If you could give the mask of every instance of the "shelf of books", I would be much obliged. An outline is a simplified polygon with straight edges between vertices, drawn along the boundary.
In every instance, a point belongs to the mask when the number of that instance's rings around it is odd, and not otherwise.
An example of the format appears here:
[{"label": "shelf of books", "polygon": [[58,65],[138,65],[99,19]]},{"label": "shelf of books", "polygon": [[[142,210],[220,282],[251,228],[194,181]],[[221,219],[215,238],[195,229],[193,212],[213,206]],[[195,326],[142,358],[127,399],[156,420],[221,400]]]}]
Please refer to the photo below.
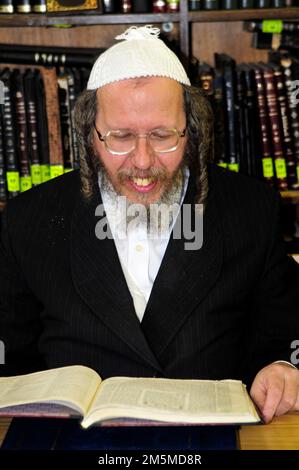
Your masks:
[{"label": "shelf of books", "polygon": [[294,7],[290,8],[252,9],[224,10],[218,10],[206,11],[202,10],[189,12],[188,14],[188,18],[190,22],[216,22],[239,21],[243,21],[257,19],[290,19],[294,20],[299,18],[299,7]]},{"label": "shelf of books", "polygon": [[76,14],[61,13],[49,14],[12,14],[0,15],[0,27],[35,27],[62,25],[79,25],[87,26],[103,24],[147,24],[171,22],[178,22],[180,19],[180,13],[160,13],[130,14],[101,14],[88,12],[88,14],[84,13]]}]

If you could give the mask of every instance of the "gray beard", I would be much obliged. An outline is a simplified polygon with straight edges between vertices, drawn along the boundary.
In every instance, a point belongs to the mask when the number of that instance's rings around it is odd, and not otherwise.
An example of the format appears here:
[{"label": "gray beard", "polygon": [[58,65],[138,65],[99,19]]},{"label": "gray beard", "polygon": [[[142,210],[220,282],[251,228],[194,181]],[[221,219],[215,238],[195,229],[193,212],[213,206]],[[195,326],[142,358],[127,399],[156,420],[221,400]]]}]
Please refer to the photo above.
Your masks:
[{"label": "gray beard", "polygon": [[[179,211],[183,194],[185,179],[183,166],[180,166],[174,175],[171,185],[166,188],[160,199],[151,204],[143,204],[141,199],[140,203],[135,203],[126,198],[116,191],[111,181],[107,172],[103,166],[99,172],[99,179],[101,190],[106,193],[115,206],[115,210],[117,214],[119,208],[118,201],[119,196],[126,199],[126,211],[125,222],[126,228],[133,227],[137,229],[146,227],[147,232],[150,238],[157,238],[165,236],[167,237],[170,229],[171,229]],[[120,214],[118,218],[119,222],[124,224],[124,217]],[[138,216],[136,219],[136,212],[138,212]]]}]

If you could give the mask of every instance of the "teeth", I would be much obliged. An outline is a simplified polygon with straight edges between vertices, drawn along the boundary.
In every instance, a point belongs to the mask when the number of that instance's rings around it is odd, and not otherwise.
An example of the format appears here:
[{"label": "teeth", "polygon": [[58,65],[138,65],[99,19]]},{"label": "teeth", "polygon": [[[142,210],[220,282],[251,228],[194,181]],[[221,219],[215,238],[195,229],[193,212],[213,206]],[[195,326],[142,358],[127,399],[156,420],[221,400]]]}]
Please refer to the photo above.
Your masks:
[{"label": "teeth", "polygon": [[154,179],[155,178],[149,177],[151,178],[135,178],[133,177],[132,179],[135,184],[139,186],[146,186],[152,183]]}]

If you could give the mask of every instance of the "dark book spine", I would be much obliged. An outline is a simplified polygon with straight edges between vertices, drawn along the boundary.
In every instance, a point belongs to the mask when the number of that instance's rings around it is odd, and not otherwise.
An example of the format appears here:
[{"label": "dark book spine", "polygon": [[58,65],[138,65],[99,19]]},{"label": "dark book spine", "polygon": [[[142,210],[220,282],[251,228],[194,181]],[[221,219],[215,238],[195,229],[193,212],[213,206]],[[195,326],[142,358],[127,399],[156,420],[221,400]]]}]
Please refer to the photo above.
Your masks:
[{"label": "dark book spine", "polygon": [[262,158],[262,164],[263,178],[269,182],[272,186],[274,183],[274,168],[273,161],[271,153],[271,148],[269,134],[267,115],[267,111],[265,95],[264,85],[261,72],[256,66],[254,69],[254,74],[256,90],[257,102],[258,118],[260,126],[260,134],[259,145],[261,150]]},{"label": "dark book spine", "polygon": [[282,8],[286,6],[285,4],[285,0],[272,0],[271,5],[272,8]]},{"label": "dark book spine", "polygon": [[46,0],[31,0],[31,4],[32,10],[34,13],[46,13],[47,9],[47,7]]},{"label": "dark book spine", "polygon": [[16,130],[17,149],[18,155],[20,179],[20,191],[22,192],[31,188],[32,186],[29,157],[28,138],[27,123],[25,97],[23,75],[18,69],[15,69],[12,74],[12,94],[14,106],[14,111]]},{"label": "dark book spine", "polygon": [[253,0],[240,0],[239,3],[239,8],[242,9],[253,9],[255,6],[255,1]]},{"label": "dark book spine", "polygon": [[[247,154],[250,162],[250,175],[261,178],[263,176],[262,165],[262,160],[258,151],[258,112],[256,100],[254,72],[247,65],[244,70],[245,88],[245,120],[246,136],[249,136],[246,139]],[[273,169],[273,163],[271,163]]]},{"label": "dark book spine", "polygon": [[32,179],[32,183],[34,186],[38,185],[42,183],[42,179],[38,141],[37,111],[36,97],[36,93],[34,79],[34,74],[31,70],[27,70],[24,78],[25,90],[26,102],[28,125],[28,145],[30,153],[31,173]]},{"label": "dark book spine", "polygon": [[284,157],[282,143],[282,137],[278,111],[277,98],[273,72],[270,68],[263,68],[262,73],[265,86],[265,94],[268,112],[271,134],[271,140],[273,151],[277,185],[279,190],[288,190],[287,177],[286,161]]},{"label": "dark book spine", "polygon": [[15,5],[15,11],[18,13],[29,13],[32,11],[31,7],[30,0],[16,0]]},{"label": "dark book spine", "polygon": [[256,0],[256,8],[259,9],[270,8],[271,6],[271,0]]},{"label": "dark book spine", "polygon": [[5,202],[6,200],[6,183],[5,162],[4,147],[3,142],[4,138],[3,131],[2,119],[3,109],[3,105],[1,105],[0,108],[0,202]]},{"label": "dark book spine", "polygon": [[236,83],[235,72],[234,68],[232,64],[226,64],[224,67],[224,84],[225,88],[226,108],[226,121],[227,127],[226,131],[227,139],[228,161],[228,168],[233,171],[239,171],[239,143],[237,137],[237,123],[236,102],[237,104],[236,95]]},{"label": "dark book spine", "polygon": [[202,7],[203,5],[203,10],[219,10],[220,8],[220,0],[203,0]]},{"label": "dark book spine", "polygon": [[76,131],[75,129],[74,110],[76,100],[75,85],[75,81],[73,73],[68,69],[68,78],[69,100],[70,115],[71,135],[71,140],[73,156],[72,169],[76,169],[80,167],[80,159],[78,141]]},{"label": "dark book spine", "polygon": [[36,103],[37,125],[38,130],[37,133],[38,144],[40,161],[41,172],[41,176],[42,182],[47,182],[50,178],[50,168],[49,153],[48,130],[47,113],[46,106],[44,86],[42,78],[39,70],[34,70],[34,75],[33,77],[36,96]]},{"label": "dark book spine", "polygon": [[287,93],[285,85],[283,73],[281,69],[274,68],[274,79],[276,87],[277,97],[277,101],[281,124],[282,134],[282,140],[284,156],[286,160],[287,172],[287,180],[289,189],[297,189],[298,185],[295,155],[292,136],[291,132],[290,119],[290,115],[288,107]]},{"label": "dark book spine", "polygon": [[215,70],[215,74],[213,82],[214,95],[213,96],[213,107],[215,119],[214,120],[214,135],[215,141],[214,145],[215,149],[215,160],[218,165],[227,168],[228,164],[225,143],[225,121],[224,110],[225,106],[224,87],[224,82],[222,74],[219,71]]},{"label": "dark book spine", "polygon": [[248,119],[246,106],[245,93],[244,73],[238,66],[236,69],[236,87],[237,103],[236,107],[237,119],[237,126],[236,126],[238,135],[240,156],[239,167],[239,172],[244,174],[251,175],[250,160],[250,152],[248,152],[249,135],[248,130],[247,121]]},{"label": "dark book spine", "polygon": [[204,0],[189,0],[188,3],[189,12],[190,11],[196,11],[201,10],[202,6],[202,1]]},{"label": "dark book spine", "polygon": [[14,12],[14,9],[13,0],[0,0],[0,11],[1,15],[3,13],[10,14]]},{"label": "dark book spine", "polygon": [[13,197],[20,193],[20,177],[18,167],[15,132],[13,116],[13,112],[11,94],[11,73],[7,68],[0,77],[4,85],[4,99],[3,122],[4,149],[5,155],[5,164],[7,184],[8,196]]},{"label": "dark book spine", "polygon": [[295,156],[297,171],[297,181],[299,185],[299,114],[296,102],[293,98],[293,94],[294,88],[293,89],[294,78],[292,72],[292,63],[291,59],[282,59],[281,62],[285,79],[285,86],[286,84],[288,102],[290,122],[290,127],[292,135],[294,147]]},{"label": "dark book spine", "polygon": [[70,108],[69,99],[68,78],[66,73],[62,75],[58,76],[58,86],[59,100],[60,112],[61,128],[61,132],[63,151],[64,167],[66,171],[73,168],[73,160],[74,162],[73,153],[72,140]]},{"label": "dark book spine", "polygon": [[222,1],[221,5],[223,10],[239,9],[238,8],[238,0],[222,0]]}]

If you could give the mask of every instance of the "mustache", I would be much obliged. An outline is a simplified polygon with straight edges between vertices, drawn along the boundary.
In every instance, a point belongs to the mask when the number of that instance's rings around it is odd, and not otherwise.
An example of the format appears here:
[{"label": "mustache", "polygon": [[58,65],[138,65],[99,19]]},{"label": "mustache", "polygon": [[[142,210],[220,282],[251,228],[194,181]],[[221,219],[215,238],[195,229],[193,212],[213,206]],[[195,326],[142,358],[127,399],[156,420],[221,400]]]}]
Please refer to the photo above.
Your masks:
[{"label": "mustache", "polygon": [[166,170],[162,168],[152,168],[145,170],[131,168],[129,169],[122,169],[117,172],[119,180],[122,183],[131,178],[153,178],[158,179],[161,181],[165,181],[169,178],[167,170]]}]

